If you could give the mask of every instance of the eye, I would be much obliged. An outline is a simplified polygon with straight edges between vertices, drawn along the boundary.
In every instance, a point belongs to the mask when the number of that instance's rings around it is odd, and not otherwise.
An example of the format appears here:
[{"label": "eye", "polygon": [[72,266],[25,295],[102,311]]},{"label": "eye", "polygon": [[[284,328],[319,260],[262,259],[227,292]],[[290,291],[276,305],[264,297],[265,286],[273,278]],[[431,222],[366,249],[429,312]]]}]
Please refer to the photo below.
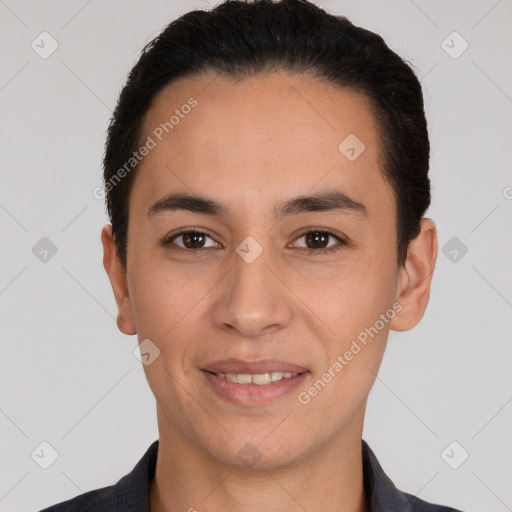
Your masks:
[{"label": "eye", "polygon": [[[165,237],[160,243],[160,245],[172,251],[200,252],[200,250],[215,247],[219,247],[219,244],[212,239],[208,233],[199,228],[191,228]],[[298,248],[309,253],[318,254],[330,253],[339,250],[344,246],[348,245],[347,241],[330,231],[323,228],[309,228],[300,234],[296,241],[304,238],[306,245]],[[205,244],[208,238],[214,243],[208,246]],[[338,243],[329,244],[330,240]]]},{"label": "eye", "polygon": [[[176,234],[168,236],[162,240],[161,245],[173,250],[187,250],[192,251],[211,247],[218,245],[215,241],[214,245],[206,246],[204,245],[207,238],[213,241],[213,239],[205,232],[200,229],[193,228],[186,231],[182,231]],[[182,243],[177,243],[176,241],[180,241]]]},{"label": "eye", "polygon": [[[303,232],[296,240],[305,239],[305,247],[303,246],[309,252],[320,254],[328,253],[336,251],[340,249],[348,243],[345,240],[331,232],[331,231],[320,228],[308,228],[308,230]],[[339,242],[329,245],[328,243],[329,239]]]}]

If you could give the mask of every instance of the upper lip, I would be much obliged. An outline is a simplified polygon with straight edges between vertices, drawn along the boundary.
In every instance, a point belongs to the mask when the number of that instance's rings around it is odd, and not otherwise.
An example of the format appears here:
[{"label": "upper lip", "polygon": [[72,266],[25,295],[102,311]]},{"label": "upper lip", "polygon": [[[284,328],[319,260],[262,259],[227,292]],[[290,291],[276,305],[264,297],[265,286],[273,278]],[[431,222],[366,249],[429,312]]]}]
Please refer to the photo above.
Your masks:
[{"label": "upper lip", "polygon": [[308,369],[295,364],[280,360],[269,359],[265,359],[253,361],[246,361],[238,359],[227,359],[223,360],[220,360],[210,363],[202,368],[208,372],[217,373],[246,374],[260,374],[274,372],[279,372],[302,373],[309,370]]}]

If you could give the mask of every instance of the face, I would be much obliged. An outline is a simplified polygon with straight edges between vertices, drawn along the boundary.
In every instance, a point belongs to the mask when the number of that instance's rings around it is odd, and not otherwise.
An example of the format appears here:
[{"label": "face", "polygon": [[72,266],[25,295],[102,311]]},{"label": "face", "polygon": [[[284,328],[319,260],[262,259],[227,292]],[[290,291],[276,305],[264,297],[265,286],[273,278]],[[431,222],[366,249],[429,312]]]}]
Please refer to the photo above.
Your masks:
[{"label": "face", "polygon": [[[399,302],[410,300],[412,273],[397,265],[395,205],[392,189],[383,177],[378,155],[380,141],[372,114],[365,97],[313,79],[280,73],[236,83],[210,73],[173,82],[158,95],[144,121],[142,142],[155,142],[139,166],[129,200],[128,271],[124,274],[112,252],[111,240],[104,231],[106,263],[119,307],[118,325],[123,332],[137,335],[149,354],[144,370],[157,402],[160,433],[180,439],[216,460],[235,467],[250,463],[262,467],[275,467],[306,457],[344,439],[360,437],[366,401],[382,358],[390,326],[402,330],[419,320],[427,302],[413,311]],[[193,196],[204,201],[178,200],[169,194]],[[161,129],[174,113],[172,128]],[[410,325],[399,325],[404,313]]]}]

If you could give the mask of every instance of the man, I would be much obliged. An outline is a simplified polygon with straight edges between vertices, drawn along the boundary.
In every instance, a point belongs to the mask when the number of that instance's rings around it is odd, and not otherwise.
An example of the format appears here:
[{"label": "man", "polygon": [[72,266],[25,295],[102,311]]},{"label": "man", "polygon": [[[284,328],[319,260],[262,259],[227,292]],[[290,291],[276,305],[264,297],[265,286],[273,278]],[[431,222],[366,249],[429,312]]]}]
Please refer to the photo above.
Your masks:
[{"label": "man", "polygon": [[413,328],[425,314],[437,252],[436,224],[423,216],[430,203],[428,135],[420,83],[410,68],[375,34],[329,14],[305,0],[227,1],[209,12],[193,11],[173,22],[145,48],[122,91],[109,128],[104,161],[105,192],[111,223],[103,228],[104,262],[118,305],[117,327],[127,335],[137,334],[145,360],[144,370],[157,403],[159,437],[130,474],[113,486],[91,491],[45,511],[291,511],[385,512],[451,511],[455,509],[427,503],[395,488],[362,438],[366,402],[384,353],[389,330],[404,331]]}]

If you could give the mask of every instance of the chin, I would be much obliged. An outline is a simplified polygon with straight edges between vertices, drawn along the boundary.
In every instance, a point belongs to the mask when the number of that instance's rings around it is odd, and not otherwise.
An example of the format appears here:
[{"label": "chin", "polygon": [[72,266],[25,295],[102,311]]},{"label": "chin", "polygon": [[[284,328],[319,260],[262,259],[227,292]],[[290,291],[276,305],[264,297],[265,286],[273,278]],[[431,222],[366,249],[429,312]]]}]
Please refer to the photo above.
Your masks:
[{"label": "chin", "polygon": [[219,444],[215,444],[215,447],[208,450],[211,457],[221,463],[234,469],[263,470],[277,469],[281,467],[285,467],[295,463],[304,453],[304,442],[291,443],[289,437],[286,444],[280,439],[265,439],[250,441],[246,435],[243,439],[228,439],[223,449],[219,450]]}]

